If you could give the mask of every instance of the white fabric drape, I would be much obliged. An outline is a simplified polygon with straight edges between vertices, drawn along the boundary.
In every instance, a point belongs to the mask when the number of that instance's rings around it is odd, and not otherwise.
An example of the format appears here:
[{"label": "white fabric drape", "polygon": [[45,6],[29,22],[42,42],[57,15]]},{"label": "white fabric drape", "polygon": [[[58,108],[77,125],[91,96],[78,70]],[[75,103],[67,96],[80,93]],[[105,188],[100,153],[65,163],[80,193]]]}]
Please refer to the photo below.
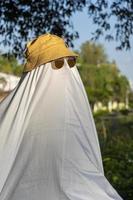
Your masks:
[{"label": "white fabric drape", "polygon": [[14,89],[0,104],[0,200],[123,200],[120,196],[108,181],[104,175],[103,167],[98,137],[86,92],[78,71],[76,66],[70,68],[65,60],[64,66],[57,70],[52,68],[50,63],[38,67],[27,73],[23,73],[18,84]]}]

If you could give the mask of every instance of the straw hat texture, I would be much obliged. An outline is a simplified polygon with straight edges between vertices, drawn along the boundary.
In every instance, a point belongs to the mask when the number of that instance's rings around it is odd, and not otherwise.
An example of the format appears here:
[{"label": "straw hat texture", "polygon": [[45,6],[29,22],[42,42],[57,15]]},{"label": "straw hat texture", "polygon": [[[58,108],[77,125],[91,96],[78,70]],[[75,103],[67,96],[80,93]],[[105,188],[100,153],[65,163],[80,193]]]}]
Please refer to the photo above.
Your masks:
[{"label": "straw hat texture", "polygon": [[72,56],[76,57],[79,55],[70,50],[69,48],[65,42],[62,38],[56,35],[48,33],[41,35],[31,41],[27,43],[25,52],[26,62],[24,65],[24,67],[23,71],[25,72],[30,71],[35,68],[41,65],[49,62],[63,57],[67,57]]}]

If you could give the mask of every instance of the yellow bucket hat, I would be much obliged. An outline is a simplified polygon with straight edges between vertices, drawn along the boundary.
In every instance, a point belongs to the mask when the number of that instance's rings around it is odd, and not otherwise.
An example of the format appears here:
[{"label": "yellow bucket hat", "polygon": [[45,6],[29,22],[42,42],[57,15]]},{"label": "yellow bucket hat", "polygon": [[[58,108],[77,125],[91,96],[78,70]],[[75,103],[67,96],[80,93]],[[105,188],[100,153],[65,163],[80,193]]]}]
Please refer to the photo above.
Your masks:
[{"label": "yellow bucket hat", "polygon": [[48,33],[46,34],[40,35],[40,36],[27,43],[25,52],[26,62],[24,66],[23,72],[31,71],[33,69],[41,65],[49,62],[60,58],[72,56],[76,57],[79,56],[79,55],[70,50],[62,38],[58,37],[57,35],[53,35],[53,34]]}]

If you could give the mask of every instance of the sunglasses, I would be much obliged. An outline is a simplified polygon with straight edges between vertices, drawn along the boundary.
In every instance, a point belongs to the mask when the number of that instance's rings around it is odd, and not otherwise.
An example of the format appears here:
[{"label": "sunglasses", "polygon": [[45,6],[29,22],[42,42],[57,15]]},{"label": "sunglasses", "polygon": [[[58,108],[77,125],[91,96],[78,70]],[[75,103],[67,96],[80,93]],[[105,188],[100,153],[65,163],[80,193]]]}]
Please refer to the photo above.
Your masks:
[{"label": "sunglasses", "polygon": [[[61,69],[59,68],[63,67],[64,63],[64,58],[60,58],[60,59],[55,60],[51,62],[52,66],[52,67],[56,69],[56,68]],[[66,59],[68,64],[70,68],[74,67],[76,63],[76,57],[65,57],[65,59]]]}]

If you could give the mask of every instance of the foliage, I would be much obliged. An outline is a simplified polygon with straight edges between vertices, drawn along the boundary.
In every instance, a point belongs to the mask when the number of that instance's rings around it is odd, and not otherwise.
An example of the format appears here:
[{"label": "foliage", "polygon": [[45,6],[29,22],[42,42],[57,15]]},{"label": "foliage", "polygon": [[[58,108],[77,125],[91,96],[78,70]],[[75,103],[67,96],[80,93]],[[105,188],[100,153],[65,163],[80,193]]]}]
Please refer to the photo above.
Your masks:
[{"label": "foliage", "polygon": [[[93,23],[97,25],[97,29],[96,30],[93,34],[95,39],[99,38],[99,36],[103,35],[104,32],[106,34],[105,39],[109,41],[114,39],[120,43],[117,47],[117,49],[119,49],[126,48],[126,49],[130,48],[130,39],[133,34],[133,1],[131,0],[114,0],[110,1],[106,0],[98,0],[92,1],[94,0],[90,1],[89,0],[90,4],[88,10],[89,17],[92,17],[93,21]],[[110,33],[112,29],[113,26],[114,32],[114,35]]]},{"label": "foliage", "polygon": [[103,45],[94,43],[89,42],[91,41],[87,41],[81,45],[81,62],[89,64],[93,64],[98,65],[101,63],[107,63],[107,56],[103,47]]},{"label": "foliage", "polygon": [[98,134],[100,143],[103,162],[105,175],[109,181],[118,192],[123,198],[125,200],[132,200],[133,198],[133,192],[132,188],[133,182],[132,176],[133,178],[133,114],[131,115],[127,115],[127,116],[115,113],[117,115],[115,116],[108,115],[106,114],[101,116],[96,116],[95,119]]},{"label": "foliage", "polygon": [[[133,193],[132,189],[133,181],[133,144],[133,114],[126,109],[116,113],[116,112],[110,114],[106,111],[100,111],[94,115],[99,139],[103,161],[105,176],[116,190],[122,196],[124,200],[129,200],[133,199]],[[129,83],[126,77],[120,73],[115,62],[109,62],[107,56],[105,56],[104,48],[102,46],[96,45],[87,41],[84,45],[81,46],[80,58],[79,63],[80,61],[79,71],[85,87],[88,97],[89,101],[92,106],[98,101],[100,101],[107,105],[109,100],[125,101],[127,93],[130,89]],[[132,98],[131,91],[130,94],[130,101]],[[94,50],[98,48],[98,51]],[[98,54],[94,52],[99,52]],[[100,60],[100,62],[97,61]]]},{"label": "foliage", "polygon": [[[88,1],[82,0],[57,0],[53,1],[47,0],[42,0],[38,1],[32,0],[27,1],[25,0],[22,1],[18,0],[5,0],[0,2],[0,33],[2,40],[3,45],[12,47],[11,52],[22,57],[22,50],[24,49],[25,43],[28,40],[32,38],[47,32],[50,32],[64,37],[69,45],[73,47],[73,40],[79,36],[77,31],[73,31],[72,15],[76,12],[82,11],[87,8],[89,18],[91,18],[93,22],[96,26],[96,30],[92,34],[92,39],[98,39],[105,32],[105,39],[109,40],[109,41],[114,39],[119,42],[119,49],[123,48],[130,49],[130,39],[133,34],[133,1],[125,0],[110,1],[106,0],[92,0]],[[114,34],[112,34],[112,26],[113,30]]]},{"label": "foliage", "polygon": [[103,161],[105,172],[105,174],[107,178],[116,189],[123,198],[125,200],[132,200],[133,198],[133,192],[132,188],[133,182],[132,176],[133,178],[133,140],[126,140],[126,142],[125,143],[125,138],[116,138],[111,141],[106,146],[103,152]]},{"label": "foliage", "polygon": [[114,101],[115,100],[119,102],[121,101],[124,102],[127,96],[127,92],[130,92],[131,88],[128,80],[125,76],[121,74],[115,62],[109,62],[102,45],[97,45],[93,43],[87,41],[87,42],[82,45],[81,44],[80,55],[80,63],[79,72],[81,76],[83,82],[92,108],[94,104],[98,101],[100,101],[106,105],[109,101],[110,100]]},{"label": "foliage", "polygon": [[133,108],[133,91],[129,93],[129,106]]},{"label": "foliage", "polygon": [[0,72],[2,72],[12,74],[19,76],[21,75],[23,69],[21,65],[19,65],[15,57],[10,55],[10,56],[7,57],[7,55],[0,55]]}]

